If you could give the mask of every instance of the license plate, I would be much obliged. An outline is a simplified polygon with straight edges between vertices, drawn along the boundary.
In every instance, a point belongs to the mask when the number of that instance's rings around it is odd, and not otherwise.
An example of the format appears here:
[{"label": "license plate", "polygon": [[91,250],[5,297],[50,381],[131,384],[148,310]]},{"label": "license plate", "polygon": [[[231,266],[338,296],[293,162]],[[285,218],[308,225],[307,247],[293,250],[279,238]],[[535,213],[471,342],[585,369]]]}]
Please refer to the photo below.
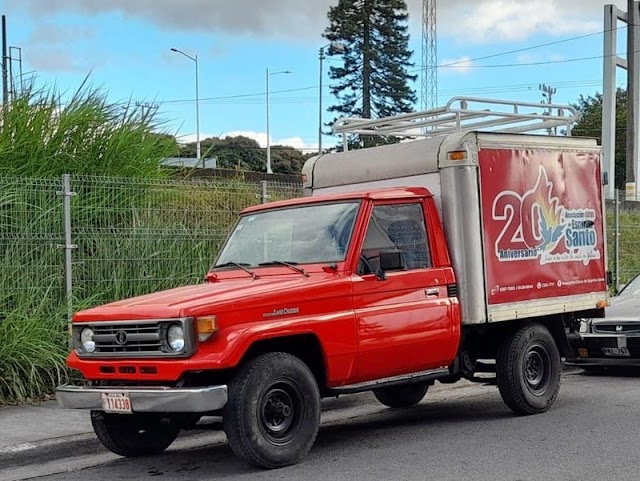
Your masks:
[{"label": "license plate", "polygon": [[128,393],[101,393],[102,404],[104,412],[113,413],[118,413],[131,414],[132,412],[131,402]]},{"label": "license plate", "polygon": [[609,356],[630,356],[630,353],[627,347],[620,347],[618,348],[602,348],[604,355]]}]

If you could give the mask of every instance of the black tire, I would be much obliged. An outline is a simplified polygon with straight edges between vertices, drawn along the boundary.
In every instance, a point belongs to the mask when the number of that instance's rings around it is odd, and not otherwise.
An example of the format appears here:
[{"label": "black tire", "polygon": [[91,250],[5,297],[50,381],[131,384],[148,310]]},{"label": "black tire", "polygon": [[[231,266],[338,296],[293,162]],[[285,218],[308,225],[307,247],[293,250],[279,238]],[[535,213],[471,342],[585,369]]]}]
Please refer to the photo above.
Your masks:
[{"label": "black tire", "polygon": [[537,414],[547,411],[555,401],[559,392],[562,367],[560,355],[553,336],[545,326],[538,324],[528,324],[506,338],[498,351],[496,373],[498,387],[503,400],[507,406],[517,414],[526,415]]},{"label": "black tire", "polygon": [[115,454],[126,457],[137,457],[161,453],[171,445],[180,432],[180,424],[173,418],[153,413],[139,413],[130,415],[105,413],[101,411],[91,411],[91,421],[95,433],[104,446]]},{"label": "black tire", "polygon": [[429,385],[427,384],[408,384],[404,385],[375,389],[373,393],[377,400],[386,406],[393,408],[407,408],[415,406],[423,399],[427,392]]},{"label": "black tire", "polygon": [[287,353],[278,352],[261,355],[247,363],[237,374],[229,386],[229,399],[223,414],[223,427],[232,449],[237,456],[254,466],[262,468],[277,468],[297,463],[308,453],[315,441],[318,432],[320,420],[320,395],[317,383],[312,373],[303,361]]}]

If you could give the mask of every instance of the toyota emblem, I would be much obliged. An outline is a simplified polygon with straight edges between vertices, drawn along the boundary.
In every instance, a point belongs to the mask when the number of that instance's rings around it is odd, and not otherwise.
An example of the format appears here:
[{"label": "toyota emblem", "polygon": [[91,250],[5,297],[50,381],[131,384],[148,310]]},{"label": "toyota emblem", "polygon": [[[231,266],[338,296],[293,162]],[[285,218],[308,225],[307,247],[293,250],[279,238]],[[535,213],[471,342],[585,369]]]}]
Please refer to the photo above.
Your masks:
[{"label": "toyota emblem", "polygon": [[115,340],[118,345],[122,345],[126,344],[127,340],[127,334],[126,332],[121,330],[121,331],[116,332],[115,336]]}]

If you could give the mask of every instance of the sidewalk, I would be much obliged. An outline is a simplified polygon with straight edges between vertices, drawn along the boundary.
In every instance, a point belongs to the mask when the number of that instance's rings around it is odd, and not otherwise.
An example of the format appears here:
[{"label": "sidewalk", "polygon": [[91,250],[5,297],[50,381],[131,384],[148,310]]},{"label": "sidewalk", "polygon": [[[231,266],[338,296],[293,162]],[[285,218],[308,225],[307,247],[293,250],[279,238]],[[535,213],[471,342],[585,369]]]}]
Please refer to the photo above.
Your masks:
[{"label": "sidewalk", "polygon": [[34,405],[29,405],[0,407],[0,468],[23,464],[31,460],[36,452],[39,460],[43,460],[60,456],[61,451],[78,452],[85,454],[96,452],[103,449],[93,433],[88,411],[66,410],[59,408],[56,401],[49,401]]}]

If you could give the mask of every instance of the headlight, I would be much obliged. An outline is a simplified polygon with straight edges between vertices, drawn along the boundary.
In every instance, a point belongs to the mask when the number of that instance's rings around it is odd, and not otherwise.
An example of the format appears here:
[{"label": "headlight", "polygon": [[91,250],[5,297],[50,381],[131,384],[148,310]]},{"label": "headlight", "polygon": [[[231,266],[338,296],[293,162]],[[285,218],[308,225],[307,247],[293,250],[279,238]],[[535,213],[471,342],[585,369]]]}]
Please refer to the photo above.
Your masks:
[{"label": "headlight", "polygon": [[81,332],[80,336],[80,340],[83,351],[87,353],[93,353],[96,347],[93,339],[94,333],[92,329],[88,328],[84,328]]},{"label": "headlight", "polygon": [[582,320],[580,321],[579,332],[582,333],[589,333],[591,330],[591,320]]},{"label": "headlight", "polygon": [[177,324],[172,324],[169,328],[167,332],[167,340],[169,345],[173,351],[179,352],[183,350],[185,346],[185,340],[184,331],[182,326]]}]

